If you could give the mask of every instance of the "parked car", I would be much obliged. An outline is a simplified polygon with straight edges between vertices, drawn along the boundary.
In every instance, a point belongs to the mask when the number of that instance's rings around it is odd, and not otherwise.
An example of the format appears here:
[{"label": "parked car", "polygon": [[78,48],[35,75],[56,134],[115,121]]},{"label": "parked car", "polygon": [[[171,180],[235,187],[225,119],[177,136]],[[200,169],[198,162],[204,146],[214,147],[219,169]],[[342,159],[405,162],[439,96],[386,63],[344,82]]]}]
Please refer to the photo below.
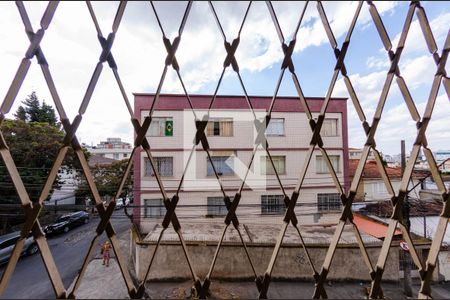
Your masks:
[{"label": "parked car", "polygon": [[54,223],[44,227],[44,231],[46,235],[50,235],[58,233],[66,233],[70,230],[81,225],[89,223],[89,214],[84,211],[79,211],[73,213],[67,214],[59,217]]},{"label": "parked car", "polygon": [[[0,236],[0,263],[6,262],[10,257],[17,241],[20,237],[20,231]],[[25,241],[23,249],[20,255],[26,255],[24,254],[31,255],[36,254],[39,250],[37,245],[33,238],[31,232]]]},{"label": "parked car", "polygon": [[125,202],[123,198],[119,198],[116,200],[116,204],[115,209],[119,209],[123,207],[123,206],[127,206],[130,202],[130,200],[127,196],[127,198],[125,198]]}]

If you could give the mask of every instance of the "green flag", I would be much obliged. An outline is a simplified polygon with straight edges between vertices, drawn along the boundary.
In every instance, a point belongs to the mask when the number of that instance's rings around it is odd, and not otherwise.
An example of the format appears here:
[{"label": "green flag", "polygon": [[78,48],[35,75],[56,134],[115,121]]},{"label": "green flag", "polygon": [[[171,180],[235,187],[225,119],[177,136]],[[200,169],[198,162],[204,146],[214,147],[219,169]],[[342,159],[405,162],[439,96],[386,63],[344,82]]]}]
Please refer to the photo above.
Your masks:
[{"label": "green flag", "polygon": [[167,120],[165,126],[165,136],[173,136],[173,120]]}]

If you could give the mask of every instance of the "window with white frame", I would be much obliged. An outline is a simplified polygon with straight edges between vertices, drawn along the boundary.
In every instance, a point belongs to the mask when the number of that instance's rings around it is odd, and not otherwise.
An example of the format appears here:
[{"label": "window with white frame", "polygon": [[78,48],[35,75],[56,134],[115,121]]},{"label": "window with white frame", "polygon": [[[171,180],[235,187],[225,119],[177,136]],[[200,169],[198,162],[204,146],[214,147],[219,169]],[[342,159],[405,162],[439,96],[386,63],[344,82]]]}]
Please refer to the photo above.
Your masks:
[{"label": "window with white frame", "polygon": [[148,136],[173,136],[173,118],[171,117],[156,117],[152,118],[150,126],[148,130]]},{"label": "window with white frame", "polygon": [[145,199],[144,202],[144,217],[147,218],[156,218],[161,217],[165,215],[166,209],[163,202],[163,199]]},{"label": "window with white frame", "polygon": [[[324,174],[329,173],[328,167],[326,162],[326,158],[320,155],[316,156],[316,173],[320,174]],[[333,167],[335,172],[338,173],[340,172],[340,156],[338,155],[329,155],[329,158]]]},{"label": "window with white frame", "polygon": [[[156,167],[160,176],[173,176],[173,157],[154,157],[154,160],[156,164]],[[144,176],[154,176],[153,170],[149,160],[146,156],[144,159]]]},{"label": "window with white frame", "polygon": [[285,130],[284,125],[285,119],[283,118],[272,118],[271,120],[270,118],[269,124],[268,124],[265,132],[267,136],[284,136],[285,134]]},{"label": "window with white frame", "polygon": [[113,153],[113,159],[118,160],[119,158],[119,154],[117,153]]},{"label": "window with white frame", "polygon": [[264,214],[283,214],[285,211],[284,196],[282,195],[261,195],[261,213]]},{"label": "window with white frame", "polygon": [[231,118],[213,118],[208,121],[207,128],[206,127],[207,136],[233,136],[233,119]]},{"label": "window with white frame", "polygon": [[322,125],[321,132],[321,136],[327,137],[334,136],[338,136],[338,119],[326,118],[323,123]]},{"label": "window with white frame", "polygon": [[[228,211],[225,204],[224,199],[223,197],[207,197],[207,215],[210,216],[224,216],[226,215]],[[231,199],[230,197],[230,201],[233,201],[232,197]]]},{"label": "window with white frame", "polygon": [[321,193],[317,194],[317,207],[318,211],[331,211],[340,210],[341,208],[341,204],[340,195],[337,193]]},{"label": "window with white frame", "polygon": [[276,169],[278,175],[286,174],[286,170],[285,165],[286,157],[284,156],[272,156],[273,165],[275,166],[275,170],[272,165],[270,161],[270,160],[269,156],[261,156],[261,174],[264,175],[275,175],[275,172]]},{"label": "window with white frame", "polygon": [[380,181],[373,182],[373,186],[374,198],[377,198],[377,195],[384,194],[388,193],[387,192],[384,182],[381,178]]},{"label": "window with white frame", "polygon": [[[215,169],[218,175],[232,175],[234,174],[233,167],[234,160],[233,156],[212,156],[211,159]],[[210,160],[209,160],[207,156],[207,176],[214,176],[214,170]]]}]

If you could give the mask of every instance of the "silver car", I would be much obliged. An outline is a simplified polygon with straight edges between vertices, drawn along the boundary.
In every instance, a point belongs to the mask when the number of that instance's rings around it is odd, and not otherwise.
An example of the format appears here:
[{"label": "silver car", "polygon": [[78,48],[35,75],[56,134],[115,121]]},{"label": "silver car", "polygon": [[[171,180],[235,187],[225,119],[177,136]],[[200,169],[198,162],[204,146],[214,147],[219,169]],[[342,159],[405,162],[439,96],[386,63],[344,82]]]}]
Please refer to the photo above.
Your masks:
[{"label": "silver car", "polygon": [[[20,231],[0,236],[0,263],[7,262],[10,257],[17,241],[20,237]],[[25,254],[30,255],[34,254],[38,252],[38,247],[34,240],[32,235],[30,234],[25,241],[25,243],[21,255]]]}]

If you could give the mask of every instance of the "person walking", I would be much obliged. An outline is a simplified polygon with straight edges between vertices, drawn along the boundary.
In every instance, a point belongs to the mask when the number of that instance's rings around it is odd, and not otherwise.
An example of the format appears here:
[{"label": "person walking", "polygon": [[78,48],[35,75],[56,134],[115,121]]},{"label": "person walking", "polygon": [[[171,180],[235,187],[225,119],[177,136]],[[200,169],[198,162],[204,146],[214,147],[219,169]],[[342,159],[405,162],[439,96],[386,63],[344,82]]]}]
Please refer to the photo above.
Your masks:
[{"label": "person walking", "polygon": [[107,264],[106,265],[108,268],[109,266],[110,254],[110,250],[111,246],[109,242],[110,241],[106,241],[105,243],[101,245],[101,253],[103,256],[103,265]]}]

